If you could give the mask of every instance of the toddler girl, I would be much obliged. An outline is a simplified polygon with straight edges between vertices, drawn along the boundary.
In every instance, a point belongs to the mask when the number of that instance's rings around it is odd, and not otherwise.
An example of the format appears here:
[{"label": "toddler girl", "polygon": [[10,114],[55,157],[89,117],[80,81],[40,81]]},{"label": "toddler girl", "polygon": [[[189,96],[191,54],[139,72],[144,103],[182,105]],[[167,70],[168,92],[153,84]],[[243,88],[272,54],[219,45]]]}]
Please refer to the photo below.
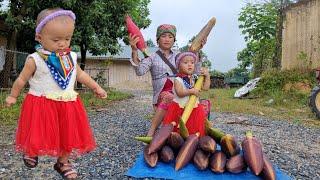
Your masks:
[{"label": "toddler girl", "polygon": [[[168,124],[174,120],[179,125],[180,118],[189,99],[189,95],[194,95],[199,96],[199,90],[193,88],[194,84],[194,80],[192,77],[195,71],[195,65],[198,61],[198,57],[194,53],[190,52],[184,52],[176,55],[176,64],[179,72],[174,80],[173,91],[174,95],[173,102],[169,105],[168,110],[163,122],[164,124]],[[186,124],[189,134],[194,134],[199,132],[201,137],[205,135],[205,125],[206,113],[203,105],[201,105],[198,100]],[[204,75],[205,77],[203,85],[201,89],[204,90],[208,90],[210,87],[210,76],[207,68],[201,68],[200,75]],[[173,131],[179,131],[176,125]]]},{"label": "toddler girl", "polygon": [[38,14],[37,21],[37,25],[35,33],[35,40],[41,44],[36,47],[36,52],[28,56],[23,69],[16,81],[14,83],[10,94],[6,99],[7,107],[15,104],[20,92],[27,82],[29,82],[30,88],[23,102],[16,135],[16,149],[24,154],[23,159],[26,166],[33,168],[37,166],[38,162],[38,156],[47,155],[57,157],[57,161],[54,166],[55,170],[60,173],[63,178],[70,179],[74,179],[78,176],[69,161],[69,155],[74,154],[79,155],[93,150],[96,146],[92,131],[90,127],[85,109],[77,92],[74,91],[75,80],[92,89],[98,98],[106,98],[107,94],[94,80],[77,65],[77,53],[70,51],[70,44],[73,34],[75,26],[75,14],[71,11],[60,9],[45,9]]}]

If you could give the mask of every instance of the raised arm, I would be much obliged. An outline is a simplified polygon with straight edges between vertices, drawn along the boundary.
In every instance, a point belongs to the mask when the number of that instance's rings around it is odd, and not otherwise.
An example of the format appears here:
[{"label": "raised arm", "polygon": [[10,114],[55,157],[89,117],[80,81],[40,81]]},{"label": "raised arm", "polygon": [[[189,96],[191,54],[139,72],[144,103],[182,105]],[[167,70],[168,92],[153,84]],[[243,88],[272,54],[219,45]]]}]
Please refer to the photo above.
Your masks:
[{"label": "raised arm", "polygon": [[200,69],[200,73],[202,76],[203,74],[205,78],[203,84],[203,85],[201,89],[206,91],[210,89],[211,79],[210,81],[210,76],[208,68],[203,67]]},{"label": "raised arm", "polygon": [[132,60],[137,66],[140,62],[138,55],[138,50],[137,45],[136,45],[139,40],[139,37],[137,35],[133,35],[129,34],[129,42],[131,46],[132,52]]},{"label": "raised arm", "polygon": [[145,58],[141,60],[139,59],[138,54],[138,49],[136,45],[140,38],[135,35],[132,36],[130,33],[129,38],[129,42],[131,46],[132,52],[131,59],[132,57],[131,62],[135,69],[136,75],[141,76],[148,72],[151,68],[152,62],[151,57]]}]

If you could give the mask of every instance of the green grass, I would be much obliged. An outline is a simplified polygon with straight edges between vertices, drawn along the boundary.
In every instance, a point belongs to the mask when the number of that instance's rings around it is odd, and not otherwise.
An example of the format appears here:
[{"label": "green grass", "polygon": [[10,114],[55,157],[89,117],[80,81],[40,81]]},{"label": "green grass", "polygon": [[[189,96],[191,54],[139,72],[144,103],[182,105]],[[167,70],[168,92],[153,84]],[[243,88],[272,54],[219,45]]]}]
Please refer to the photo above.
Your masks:
[{"label": "green grass", "polygon": [[[216,112],[227,112],[256,115],[264,116],[269,118],[281,120],[286,120],[298,124],[302,124],[310,126],[320,127],[320,122],[311,111],[310,109],[305,103],[297,102],[296,97],[289,99],[289,97],[285,97],[281,98],[279,94],[274,94],[274,96],[279,98],[273,102],[275,103],[266,103],[272,98],[268,97],[264,97],[248,99],[241,99],[233,98],[236,89],[212,89],[202,93],[202,98],[209,98],[212,103],[212,107],[211,111]],[[278,103],[281,101],[283,103]]]},{"label": "green grass", "polygon": [[[202,92],[201,98],[210,99],[212,103],[212,112],[228,112],[244,114],[258,115],[273,119],[289,121],[295,124],[299,124],[316,127],[320,128],[320,120],[317,119],[306,104],[305,96],[300,97],[291,97],[284,94],[281,91],[273,93],[272,98],[270,96],[248,99],[241,99],[233,98],[236,89],[210,89],[212,90]],[[107,100],[95,98],[91,92],[87,92],[79,93],[87,110],[92,110],[107,107],[109,103],[119,100],[123,100],[132,96],[131,94],[115,91],[110,89],[108,92],[108,96]],[[21,95],[18,99],[18,103],[9,108],[5,108],[4,103],[8,92],[0,92],[0,126],[11,126],[16,125],[17,119],[19,115],[20,107],[23,98]],[[271,99],[275,101],[272,103],[266,103]]]},{"label": "green grass", "polygon": [[[121,92],[112,90],[113,89],[109,89],[108,91],[108,95],[107,99],[99,99],[94,96],[91,91],[85,92],[80,92],[80,95],[83,103],[87,110],[92,110],[101,108],[106,107],[112,102],[125,99],[132,97],[132,95],[128,93]],[[19,116],[21,103],[23,99],[22,95],[19,96],[18,101],[16,104],[9,108],[5,107],[5,99],[9,92],[5,91],[0,91],[0,126],[12,126],[16,125]]]},{"label": "green grass", "polygon": [[108,90],[108,93],[107,100],[103,99],[99,99],[94,96],[91,92],[80,93],[80,95],[85,107],[88,109],[104,107],[108,105],[107,104],[113,101],[116,101],[126,99],[132,97],[132,94],[127,93],[118,91],[110,90]]},{"label": "green grass", "polygon": [[20,96],[19,97],[16,104],[9,108],[5,107],[5,100],[9,92],[5,91],[0,91],[0,125],[15,125],[19,115],[20,111],[20,106],[23,98],[24,97]]}]

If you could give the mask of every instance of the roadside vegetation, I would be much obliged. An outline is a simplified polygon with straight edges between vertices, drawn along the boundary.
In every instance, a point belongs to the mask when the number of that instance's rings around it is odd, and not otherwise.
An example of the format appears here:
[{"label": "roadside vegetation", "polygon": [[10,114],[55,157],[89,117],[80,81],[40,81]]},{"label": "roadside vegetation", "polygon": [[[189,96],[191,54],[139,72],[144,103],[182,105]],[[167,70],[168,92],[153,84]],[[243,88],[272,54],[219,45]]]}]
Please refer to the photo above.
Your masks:
[{"label": "roadside vegetation", "polygon": [[308,103],[310,92],[315,84],[315,77],[314,72],[305,70],[305,71],[298,70],[288,71],[276,71],[272,70],[264,72],[261,76],[262,78],[258,84],[258,87],[247,96],[241,99],[233,98],[235,92],[238,88],[226,89],[212,89],[209,91],[203,93],[203,98],[210,98],[212,105],[211,112],[229,112],[243,114],[248,114],[264,116],[272,119],[285,120],[295,123],[310,126],[320,127],[320,122],[311,111]]},{"label": "roadside vegetation", "polygon": [[238,19],[240,24],[239,27],[246,43],[246,47],[237,53],[238,66],[230,70],[226,73],[212,71],[210,75],[215,75],[220,77],[224,77],[224,80],[232,78],[236,79],[245,78],[252,79],[257,77],[261,77],[259,82],[257,88],[244,98],[240,99],[232,98],[237,88],[229,89],[213,89],[203,95],[210,98],[213,104],[212,111],[217,112],[230,112],[257,115],[261,115],[269,118],[290,121],[294,123],[320,127],[320,122],[312,112],[309,106],[309,97],[313,88],[316,84],[316,78],[315,73],[312,69],[312,63],[306,53],[300,53],[297,58],[305,63],[299,66],[295,66],[295,69],[282,71],[281,66],[282,33],[284,16],[282,9],[297,1],[293,0],[283,1],[276,0],[274,1],[256,1],[253,3],[248,2],[241,10]]}]

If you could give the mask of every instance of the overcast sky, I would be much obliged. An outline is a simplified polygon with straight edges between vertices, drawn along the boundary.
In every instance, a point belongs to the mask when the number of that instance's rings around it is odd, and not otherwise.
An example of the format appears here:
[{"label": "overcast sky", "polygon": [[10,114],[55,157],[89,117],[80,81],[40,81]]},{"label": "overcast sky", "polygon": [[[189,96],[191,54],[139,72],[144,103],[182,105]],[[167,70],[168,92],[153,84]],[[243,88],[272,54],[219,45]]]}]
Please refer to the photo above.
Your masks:
[{"label": "overcast sky", "polygon": [[237,66],[238,62],[237,59],[237,52],[241,51],[245,46],[244,38],[242,36],[238,27],[238,17],[242,7],[244,6],[244,1],[240,2],[239,0],[226,0],[228,1],[220,0],[151,0],[149,7],[150,13],[149,17],[152,21],[149,27],[142,31],[145,40],[151,39],[156,42],[155,36],[158,25],[163,24],[174,24],[177,28],[177,42],[179,47],[185,46],[191,37],[196,35],[209,20],[211,17],[215,17],[217,20],[216,24],[209,35],[207,42],[203,49],[203,50],[208,56],[212,63],[212,68],[220,71],[225,72]]},{"label": "overcast sky", "polygon": [[237,52],[241,51],[245,46],[244,39],[240,32],[238,18],[241,8],[245,5],[244,0],[168,0],[151,0],[149,7],[150,13],[149,17],[152,21],[148,29],[142,30],[145,40],[151,39],[156,42],[155,36],[157,27],[161,24],[174,24],[177,28],[177,43],[179,47],[187,45],[188,41],[199,32],[204,25],[208,22],[211,17],[215,17],[217,20],[216,24],[209,35],[207,42],[203,49],[204,52],[208,55],[208,59],[212,61],[212,68],[220,71],[225,72],[237,66],[238,63],[237,58]]}]

